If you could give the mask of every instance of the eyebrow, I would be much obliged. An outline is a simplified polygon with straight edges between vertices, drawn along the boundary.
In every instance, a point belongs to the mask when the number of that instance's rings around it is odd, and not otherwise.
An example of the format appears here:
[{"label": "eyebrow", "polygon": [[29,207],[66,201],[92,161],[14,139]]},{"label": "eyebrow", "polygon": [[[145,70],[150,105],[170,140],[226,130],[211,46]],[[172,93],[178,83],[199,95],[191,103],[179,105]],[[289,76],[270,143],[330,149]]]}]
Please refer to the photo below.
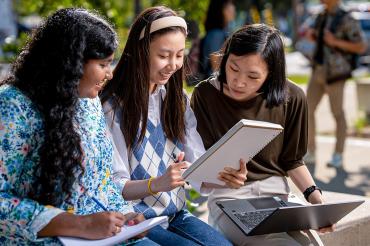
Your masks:
[{"label": "eyebrow", "polygon": [[238,67],[239,68],[238,64],[234,61],[231,59],[230,60],[230,61],[233,65]]},{"label": "eyebrow", "polygon": [[103,61],[106,62],[112,62],[113,61],[113,57],[109,57],[111,58],[104,58]]},{"label": "eyebrow", "polygon": [[[261,76],[261,73],[257,71],[250,71],[247,73],[251,74]],[[239,68],[238,64],[234,61],[231,59],[230,58],[230,62],[233,63],[231,64]]]},{"label": "eyebrow", "polygon": [[[160,48],[159,51],[162,52],[169,52],[170,53],[174,51],[169,49],[164,48]],[[183,51],[186,49],[184,48],[180,50],[175,53]]]}]

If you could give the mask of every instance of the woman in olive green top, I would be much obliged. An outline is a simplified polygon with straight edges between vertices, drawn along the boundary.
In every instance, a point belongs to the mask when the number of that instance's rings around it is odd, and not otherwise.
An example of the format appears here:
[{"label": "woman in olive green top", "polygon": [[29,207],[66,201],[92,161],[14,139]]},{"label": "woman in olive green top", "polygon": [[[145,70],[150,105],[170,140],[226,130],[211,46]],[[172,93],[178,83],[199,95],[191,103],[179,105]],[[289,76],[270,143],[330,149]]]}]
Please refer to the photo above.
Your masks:
[{"label": "woman in olive green top", "polygon": [[[194,90],[191,100],[191,104],[197,119],[197,128],[207,149],[217,141],[236,123],[241,119],[248,119],[266,121],[281,124],[285,130],[247,164],[247,179],[245,185],[237,189],[215,189],[208,198],[209,216],[209,223],[216,227],[221,231],[234,243],[238,245],[249,244],[270,244],[291,245],[308,244],[309,240],[298,233],[281,233],[258,236],[246,237],[221,211],[215,204],[217,200],[234,199],[273,195],[281,195],[286,196],[290,191],[286,177],[289,176],[295,184],[305,195],[308,202],[313,203],[323,203],[321,192],[316,186],[313,179],[302,159],[307,150],[307,105],[305,96],[301,88],[286,80],[285,69],[285,60],[283,44],[277,30],[262,24],[257,24],[244,27],[235,32],[225,43],[222,52],[222,57],[218,74],[199,84]],[[239,170],[229,169],[228,174],[224,173],[221,178],[226,182],[237,179]],[[332,227],[320,229],[322,231],[331,231]]]}]

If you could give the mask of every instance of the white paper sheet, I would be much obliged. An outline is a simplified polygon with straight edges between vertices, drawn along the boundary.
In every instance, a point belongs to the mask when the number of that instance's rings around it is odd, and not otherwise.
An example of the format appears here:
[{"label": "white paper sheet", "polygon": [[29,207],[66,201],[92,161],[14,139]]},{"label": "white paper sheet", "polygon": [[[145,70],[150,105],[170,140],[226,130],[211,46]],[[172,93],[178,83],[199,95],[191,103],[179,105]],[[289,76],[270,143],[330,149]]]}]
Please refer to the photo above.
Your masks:
[{"label": "white paper sheet", "polygon": [[167,216],[161,216],[150,219],[146,220],[136,225],[132,226],[123,226],[121,232],[114,236],[105,239],[97,240],[90,240],[78,238],[70,237],[58,237],[61,242],[66,246],[103,246],[114,245],[118,243],[122,242],[135,236],[145,231],[150,229],[155,226],[163,223],[167,223]]}]

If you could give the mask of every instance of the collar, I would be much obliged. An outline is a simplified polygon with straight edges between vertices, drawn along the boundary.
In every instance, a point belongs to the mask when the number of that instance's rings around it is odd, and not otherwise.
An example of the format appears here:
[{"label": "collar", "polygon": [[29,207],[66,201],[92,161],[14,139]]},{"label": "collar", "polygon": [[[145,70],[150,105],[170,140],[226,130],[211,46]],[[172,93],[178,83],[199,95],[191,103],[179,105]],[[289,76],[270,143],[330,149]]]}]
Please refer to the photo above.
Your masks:
[{"label": "collar", "polygon": [[152,93],[149,95],[154,97],[158,95],[158,94],[161,95],[162,100],[164,100],[164,99],[166,95],[166,89],[164,85],[157,85],[156,88],[153,93]]}]

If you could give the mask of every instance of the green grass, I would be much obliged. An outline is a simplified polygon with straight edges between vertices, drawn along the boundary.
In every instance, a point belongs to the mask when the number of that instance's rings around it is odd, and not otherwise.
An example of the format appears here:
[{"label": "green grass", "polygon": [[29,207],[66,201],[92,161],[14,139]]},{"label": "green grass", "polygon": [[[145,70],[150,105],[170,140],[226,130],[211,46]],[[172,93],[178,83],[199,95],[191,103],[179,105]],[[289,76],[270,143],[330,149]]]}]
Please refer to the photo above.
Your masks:
[{"label": "green grass", "polygon": [[309,80],[309,75],[289,75],[288,78],[289,79],[295,83],[298,84],[307,84]]},{"label": "green grass", "polygon": [[188,86],[185,81],[183,84],[183,87],[186,91],[189,96],[192,94],[194,87],[195,86]]}]

